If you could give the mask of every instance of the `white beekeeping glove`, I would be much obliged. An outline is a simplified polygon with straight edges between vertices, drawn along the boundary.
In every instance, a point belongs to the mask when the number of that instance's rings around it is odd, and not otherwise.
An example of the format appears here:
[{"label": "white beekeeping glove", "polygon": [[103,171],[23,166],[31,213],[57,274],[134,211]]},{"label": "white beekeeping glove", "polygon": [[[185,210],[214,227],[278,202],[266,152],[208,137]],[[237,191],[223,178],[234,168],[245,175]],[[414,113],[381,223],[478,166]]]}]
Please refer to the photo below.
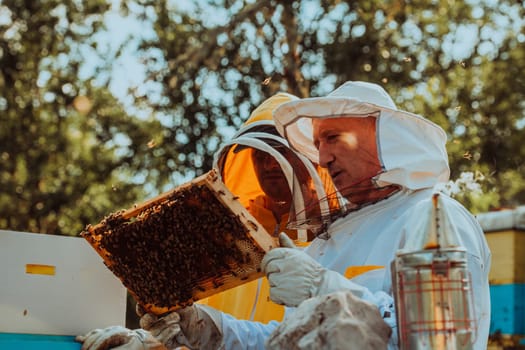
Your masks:
[{"label": "white beekeeping glove", "polygon": [[110,349],[123,350],[166,350],[166,347],[156,339],[148,332],[141,329],[131,330],[121,326],[112,326],[102,329],[95,329],[84,335],[80,335],[75,338],[76,341],[82,343],[81,350],[106,350]]},{"label": "white beekeeping glove", "polygon": [[140,322],[141,327],[149,331],[152,335],[169,349],[185,346],[191,349],[220,349],[224,347],[222,343],[223,337],[221,329],[222,319],[219,311],[204,305],[195,304],[170,313],[165,316],[161,317],[151,314],[146,314],[141,317]]},{"label": "white beekeeping glove", "polygon": [[261,268],[268,277],[270,288],[270,299],[276,303],[288,306],[297,306],[303,301],[312,297],[323,295],[342,290],[349,290],[357,297],[370,301],[378,306],[376,299],[368,289],[353,282],[337,272],[326,269],[311,257],[300,249],[296,248],[292,240],[284,233],[279,234],[280,247],[270,250],[264,257],[261,263]]}]

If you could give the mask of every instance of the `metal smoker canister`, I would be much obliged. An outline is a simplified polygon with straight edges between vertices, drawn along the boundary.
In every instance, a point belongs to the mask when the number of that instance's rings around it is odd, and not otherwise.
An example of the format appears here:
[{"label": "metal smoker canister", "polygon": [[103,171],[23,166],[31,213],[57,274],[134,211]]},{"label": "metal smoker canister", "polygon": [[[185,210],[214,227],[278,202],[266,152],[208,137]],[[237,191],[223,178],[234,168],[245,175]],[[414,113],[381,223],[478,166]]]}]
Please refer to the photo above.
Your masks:
[{"label": "metal smoker canister", "polygon": [[[439,195],[435,194],[426,231],[417,233],[419,237],[413,239],[409,250],[404,249],[397,252],[392,268],[400,349],[405,350],[439,349],[448,350],[472,350],[475,339],[475,323],[471,277],[467,267],[467,253],[465,249],[457,245],[456,231],[450,229],[451,225],[447,225],[446,213],[440,211],[440,202]],[[414,245],[414,239],[423,245],[417,250],[418,242]]]}]

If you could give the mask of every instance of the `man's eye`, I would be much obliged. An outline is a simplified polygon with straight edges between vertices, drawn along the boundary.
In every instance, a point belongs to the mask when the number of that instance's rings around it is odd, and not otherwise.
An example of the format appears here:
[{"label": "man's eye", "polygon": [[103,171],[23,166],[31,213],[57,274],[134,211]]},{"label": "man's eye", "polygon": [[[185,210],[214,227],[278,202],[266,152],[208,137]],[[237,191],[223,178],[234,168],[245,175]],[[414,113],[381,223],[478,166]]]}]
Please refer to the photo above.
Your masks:
[{"label": "man's eye", "polygon": [[326,141],[329,142],[335,142],[337,140],[338,136],[338,134],[330,134],[326,136]]}]

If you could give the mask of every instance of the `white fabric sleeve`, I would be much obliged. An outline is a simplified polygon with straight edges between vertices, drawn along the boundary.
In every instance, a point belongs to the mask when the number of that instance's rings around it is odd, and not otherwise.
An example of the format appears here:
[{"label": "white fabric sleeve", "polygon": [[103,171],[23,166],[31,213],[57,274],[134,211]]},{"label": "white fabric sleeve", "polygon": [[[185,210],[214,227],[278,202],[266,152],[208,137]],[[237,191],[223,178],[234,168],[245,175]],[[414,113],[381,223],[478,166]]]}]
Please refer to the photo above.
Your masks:
[{"label": "white fabric sleeve", "polygon": [[276,321],[272,321],[266,324],[258,322],[242,320],[239,320],[228,314],[222,313],[222,322],[223,341],[226,349],[231,350],[265,350],[265,341],[273,331],[280,323]]},{"label": "white fabric sleeve", "polygon": [[[373,293],[365,287],[349,280],[345,277],[338,273],[330,270],[324,270],[322,281],[318,295],[323,295],[331,293],[335,291],[348,290],[352,292],[355,296],[376,305],[381,315],[387,324],[391,327],[393,331],[388,350],[393,350],[397,349],[397,333],[393,297],[382,291]],[[220,312],[221,322],[215,322],[221,324],[225,349],[261,350],[265,350],[265,341],[278,326],[280,322],[272,321],[266,324],[251,321],[239,320],[230,315]],[[286,313],[293,312],[294,308],[286,308]]]},{"label": "white fabric sleeve", "polygon": [[373,293],[367,288],[348,279],[342,275],[332,270],[325,270],[322,277],[322,281],[319,287],[318,295],[326,295],[338,291],[347,290],[351,291],[353,295],[369,302],[377,306],[383,317],[384,317],[383,313],[386,311],[390,312],[394,303],[393,297],[390,295],[382,291],[378,291]]},{"label": "white fabric sleeve", "polygon": [[490,327],[491,310],[490,307],[490,289],[487,287],[488,285],[487,273],[483,269],[484,266],[490,266],[490,262],[482,262],[479,257],[469,254],[468,255],[468,269],[471,275],[472,281],[473,298],[475,314],[477,316],[476,323],[477,326],[475,343],[473,349],[485,349],[488,341],[488,331]]},{"label": "white fabric sleeve", "polygon": [[467,265],[470,275],[472,284],[473,300],[477,326],[475,338],[474,349],[486,349],[489,335],[490,325],[491,307],[489,283],[489,275],[491,260],[491,253],[487,243],[482,229],[474,217],[460,204],[456,201],[450,199],[446,202],[447,208],[450,212],[453,227],[458,233],[460,240],[460,245],[466,249],[467,253]]}]

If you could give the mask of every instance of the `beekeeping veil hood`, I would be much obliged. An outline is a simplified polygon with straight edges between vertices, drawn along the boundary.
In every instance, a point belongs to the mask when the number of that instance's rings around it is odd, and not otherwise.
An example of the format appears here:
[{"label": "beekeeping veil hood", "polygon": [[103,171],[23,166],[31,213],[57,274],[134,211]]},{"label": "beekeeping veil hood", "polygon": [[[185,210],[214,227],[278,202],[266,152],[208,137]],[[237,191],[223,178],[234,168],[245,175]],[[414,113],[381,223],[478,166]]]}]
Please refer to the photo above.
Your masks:
[{"label": "beekeeping veil hood", "polygon": [[448,181],[449,175],[448,159],[445,146],[446,134],[439,126],[421,116],[397,109],[395,103],[382,87],[373,83],[349,81],[325,97],[303,99],[291,101],[282,105],[275,110],[274,117],[277,130],[287,139],[292,147],[316,163],[319,159],[319,154],[313,142],[312,120],[323,118],[358,118],[372,115],[377,117],[376,132],[376,140],[382,172],[373,178],[380,187],[394,184],[413,190],[433,187],[436,183]]},{"label": "beekeeping veil hood", "polygon": [[302,225],[289,225],[289,228],[298,229],[298,240],[306,240],[306,230],[312,228],[308,224],[308,212],[316,211],[315,220],[322,218],[321,212],[326,213],[330,212],[328,200],[326,196],[326,190],[334,191],[333,184],[326,170],[314,165],[306,157],[291,150],[287,141],[277,133],[273,119],[273,113],[276,107],[284,103],[299,100],[295,96],[285,93],[279,93],[264,101],[259,107],[254,110],[246,122],[230,141],[223,145],[221,149],[216,152],[214,159],[214,167],[218,169],[222,180],[231,192],[236,195],[244,206],[248,207],[250,201],[265,194],[257,176],[254,164],[254,152],[262,151],[272,156],[279,165],[286,178],[291,194],[291,200],[289,220],[295,223],[300,221]]}]

